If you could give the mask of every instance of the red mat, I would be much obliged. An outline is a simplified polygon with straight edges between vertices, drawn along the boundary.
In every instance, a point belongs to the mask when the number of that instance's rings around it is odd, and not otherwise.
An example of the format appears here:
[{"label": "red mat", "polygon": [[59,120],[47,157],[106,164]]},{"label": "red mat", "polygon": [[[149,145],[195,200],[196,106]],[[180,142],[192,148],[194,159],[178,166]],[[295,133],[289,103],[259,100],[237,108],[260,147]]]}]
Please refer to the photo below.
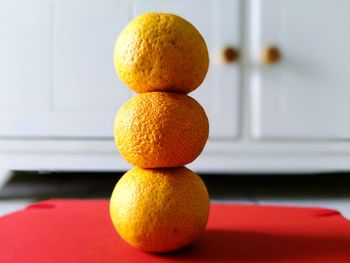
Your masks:
[{"label": "red mat", "polygon": [[4,217],[0,218],[0,263],[93,263],[142,262],[278,262],[319,263],[323,262],[336,263],[341,262],[350,263],[350,223],[335,211],[324,209],[292,208],[282,207],[271,207],[248,205],[212,205],[207,230],[200,240],[188,247],[177,252],[166,254],[148,254],[137,250],[122,241],[113,228],[109,218],[107,201],[52,200],[31,205],[26,209]]}]

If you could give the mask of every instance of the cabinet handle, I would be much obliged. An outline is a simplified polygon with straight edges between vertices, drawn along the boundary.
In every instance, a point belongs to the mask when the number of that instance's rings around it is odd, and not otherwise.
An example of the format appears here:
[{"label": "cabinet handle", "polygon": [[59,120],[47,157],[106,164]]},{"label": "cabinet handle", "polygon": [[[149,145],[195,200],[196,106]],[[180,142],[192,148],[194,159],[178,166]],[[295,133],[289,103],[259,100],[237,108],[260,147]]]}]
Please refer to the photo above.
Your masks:
[{"label": "cabinet handle", "polygon": [[263,52],[261,58],[262,62],[265,64],[275,64],[281,60],[281,55],[282,57],[280,50],[275,46],[268,46]]},{"label": "cabinet handle", "polygon": [[231,46],[226,46],[222,51],[222,56],[225,63],[232,63],[236,62],[239,58],[239,53],[237,49]]}]

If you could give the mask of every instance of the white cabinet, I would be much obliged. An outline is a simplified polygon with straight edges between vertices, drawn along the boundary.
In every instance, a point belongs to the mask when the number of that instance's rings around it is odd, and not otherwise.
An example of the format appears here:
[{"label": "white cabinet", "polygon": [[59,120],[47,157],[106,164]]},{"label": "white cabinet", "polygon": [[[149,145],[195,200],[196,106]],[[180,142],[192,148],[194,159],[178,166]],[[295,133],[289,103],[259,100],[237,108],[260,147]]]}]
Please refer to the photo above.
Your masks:
[{"label": "white cabinet", "polygon": [[[350,113],[350,75],[348,71],[350,64],[350,1],[341,0],[131,0],[0,0],[0,176],[9,170],[94,170],[103,171],[124,170],[130,167],[119,155],[113,144],[112,129],[115,114],[121,104],[134,95],[116,76],[113,65],[113,50],[116,37],[129,21],[138,14],[148,11],[158,11],[178,14],[193,23],[203,35],[208,45],[210,58],[209,71],[203,84],[189,96],[195,97],[204,107],[210,120],[210,139],[201,156],[188,166],[198,171],[209,172],[277,172],[339,171],[350,170],[350,123],[347,118]],[[281,59],[274,64],[264,64],[261,60],[262,53],[268,46],[275,46],[280,50]],[[223,50],[237,50],[240,58],[230,63],[223,61]]]},{"label": "white cabinet", "polygon": [[0,49],[1,60],[0,65],[1,76],[0,81],[0,137],[53,138],[77,138],[82,137],[111,138],[114,115],[119,106],[129,98],[131,94],[128,89],[122,86],[114,71],[112,55],[115,39],[130,18],[127,11],[128,5],[112,0],[93,1],[41,0],[22,0],[8,1],[0,0],[0,30],[1,34]]},{"label": "white cabinet", "polygon": [[203,85],[191,95],[198,99],[206,110],[211,123],[210,139],[235,139],[239,131],[239,104],[241,72],[239,63],[227,64],[222,61],[222,52],[225,47],[232,46],[239,49],[241,32],[240,17],[240,0],[174,1],[137,1],[133,2],[112,0],[37,0],[31,1],[17,0],[13,2],[2,0],[4,19],[0,25],[7,34],[2,36],[8,41],[0,43],[5,56],[0,65],[8,74],[0,79],[2,88],[1,106],[4,110],[0,114],[0,137],[67,138],[111,138],[114,117],[117,110],[133,93],[121,83],[114,71],[112,56],[116,37],[133,16],[144,11],[160,11],[173,12],[186,18],[198,27],[208,43],[211,61],[209,72]]},{"label": "white cabinet", "polygon": [[73,125],[65,132],[65,136],[81,136],[112,137],[112,128],[116,110],[130,97],[131,92],[121,84],[115,73],[113,65],[113,50],[116,37],[129,20],[128,5],[120,1],[110,0],[88,0],[58,0],[55,5],[55,21],[53,29],[54,39],[54,67],[53,106],[56,111],[69,113],[65,118],[72,120]]},{"label": "white cabinet", "polygon": [[234,47],[239,50],[241,43],[241,1],[237,0],[171,0],[167,1],[159,0],[136,0],[134,7],[134,17],[145,12],[164,12],[173,13],[182,16],[196,26],[206,40],[210,55],[210,63],[208,73],[205,80],[199,88],[190,94],[202,104],[206,111],[211,124],[210,133],[210,139],[232,139],[238,136],[239,130],[239,124],[241,67],[239,62],[228,64],[223,61],[222,56],[223,50],[227,47]]},{"label": "white cabinet", "polygon": [[52,6],[49,1],[43,0],[23,1],[25,0],[14,0],[12,1],[0,1],[0,101],[0,135],[4,136],[28,135],[33,119],[40,115],[42,111],[46,111],[50,106],[50,87],[52,83],[52,71],[49,69],[53,59],[51,31],[52,23]]},{"label": "white cabinet", "polygon": [[[252,124],[254,137],[258,138],[335,139],[350,139],[350,122],[348,118],[350,111],[350,76],[349,72],[350,64],[350,2],[341,0],[328,1],[300,0],[253,0],[251,7],[251,24],[250,28],[252,61],[257,65],[249,72],[251,81],[252,111]],[[277,45],[282,55],[281,61],[273,65],[264,65],[259,62],[261,52],[270,45]]]}]

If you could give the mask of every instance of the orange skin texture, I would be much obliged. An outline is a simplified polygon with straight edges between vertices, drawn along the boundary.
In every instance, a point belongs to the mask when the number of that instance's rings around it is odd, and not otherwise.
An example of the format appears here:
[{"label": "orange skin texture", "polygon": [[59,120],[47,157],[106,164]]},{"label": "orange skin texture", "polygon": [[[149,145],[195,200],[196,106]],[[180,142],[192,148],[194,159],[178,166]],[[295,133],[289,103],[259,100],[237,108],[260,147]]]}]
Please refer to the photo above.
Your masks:
[{"label": "orange skin texture", "polygon": [[120,153],[127,161],[133,165],[144,168],[160,168],[181,166],[191,162],[199,156],[203,149],[208,138],[209,128],[208,120],[204,110],[198,102],[189,96],[181,94],[164,92],[151,92],[141,94],[132,98],[121,107],[116,116],[114,130],[115,143]]},{"label": "orange skin texture", "polygon": [[112,222],[122,239],[138,249],[149,252],[169,252],[190,244],[200,237],[207,224],[210,206],[208,192],[201,178],[183,165],[190,163],[200,155],[208,138],[209,124],[205,111],[197,101],[186,95],[197,88],[203,81],[208,70],[209,58],[207,46],[202,36],[192,24],[177,15],[162,13],[145,13],[129,23],[117,39],[114,52],[114,64],[117,73],[122,82],[139,94],[122,105],[115,118],[114,131],[115,143],[122,157],[136,167],[127,172],[117,183],[110,199],[110,214]]},{"label": "orange skin texture", "polygon": [[203,81],[208,70],[209,60],[208,50],[205,41],[199,32],[191,23],[180,17],[172,14],[160,13],[146,13],[139,16],[129,23],[119,36],[116,42],[114,52],[114,64],[119,78],[130,88],[139,93],[155,91],[177,92],[186,94],[196,89]]},{"label": "orange skin texture", "polygon": [[124,240],[133,246],[144,251],[151,252],[166,252],[176,250],[193,242],[200,237],[204,230],[208,220],[209,210],[209,198],[207,190],[201,178],[190,170],[184,167],[179,167],[168,169],[150,169],[134,168],[126,173],[117,183],[113,192],[110,202],[110,213],[113,224],[120,235]]}]

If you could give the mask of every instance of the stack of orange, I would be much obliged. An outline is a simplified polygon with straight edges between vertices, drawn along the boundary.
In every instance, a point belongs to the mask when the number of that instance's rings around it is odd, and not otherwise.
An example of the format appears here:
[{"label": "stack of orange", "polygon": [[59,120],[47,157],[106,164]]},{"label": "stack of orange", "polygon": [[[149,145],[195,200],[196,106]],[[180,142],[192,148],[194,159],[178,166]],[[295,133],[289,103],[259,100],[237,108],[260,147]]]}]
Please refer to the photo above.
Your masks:
[{"label": "stack of orange", "polygon": [[139,94],[123,104],[116,116],[114,129],[115,143],[121,154],[128,162],[137,167],[130,170],[119,180],[113,192],[110,203],[110,212],[113,224],[122,238],[132,245],[142,250],[152,252],[163,252],[175,250],[196,240],[204,230],[208,219],[209,209],[209,198],[207,190],[199,176],[184,166],[196,159],[203,149],[208,138],[209,124],[204,110],[198,102],[186,94],[196,89],[203,81],[207,72],[209,61],[208,52],[204,39],[193,25],[179,16],[163,13],[145,13],[130,22],[119,36],[115,45],[114,62],[117,73],[124,83]]}]

